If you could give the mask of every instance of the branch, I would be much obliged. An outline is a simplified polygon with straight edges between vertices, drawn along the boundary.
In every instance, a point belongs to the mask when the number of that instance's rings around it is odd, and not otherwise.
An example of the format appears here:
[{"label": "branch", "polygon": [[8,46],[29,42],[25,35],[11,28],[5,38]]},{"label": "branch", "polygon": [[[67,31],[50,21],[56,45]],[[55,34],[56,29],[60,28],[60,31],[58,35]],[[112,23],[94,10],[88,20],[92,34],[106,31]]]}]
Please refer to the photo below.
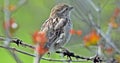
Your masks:
[{"label": "branch", "polygon": [[[66,57],[66,55],[70,57],[75,57],[76,59],[80,58],[78,59],[83,59],[81,60],[75,60],[77,61],[73,60],[66,60],[54,59],[42,58],[44,60],[51,61],[64,62],[62,61],[67,62],[71,62],[69,61],[74,62],[84,62],[89,60],[93,61],[95,60],[95,57],[94,60],[93,59],[93,57],[88,58],[79,56],[80,55],[73,55],[75,54],[70,52],[66,52],[62,51],[64,52],[56,52],[59,53],[63,53]],[[13,44],[14,43],[18,45],[20,44],[21,45],[29,47],[33,49],[36,48],[34,46],[27,44],[22,41],[18,39],[12,39],[10,40]],[[0,46],[1,48],[5,48],[11,50],[16,51],[23,54],[30,56],[35,57],[35,55],[22,51],[15,48],[8,47],[2,46]],[[0,36],[0,40],[4,41],[6,39],[4,37]],[[101,60],[100,59],[100,61],[101,61]]]},{"label": "branch", "polygon": [[23,54],[27,54],[25,55],[36,57],[32,54],[30,54],[26,52],[19,50],[15,48],[8,47],[2,46],[0,45],[1,48],[4,48],[9,50],[16,51]]},{"label": "branch", "polygon": [[[103,38],[105,39],[106,43],[113,47],[114,48],[116,52],[120,54],[120,50],[116,47],[114,43],[111,39],[110,37],[106,36],[105,32],[104,34],[103,32],[98,25],[97,26],[94,22],[91,14],[89,14],[89,17],[90,21],[97,31],[102,37]],[[108,28],[109,28],[109,27],[108,26]],[[109,29],[108,30],[109,32]]]},{"label": "branch", "polygon": [[21,40],[16,38],[10,40],[12,41],[10,42],[15,43],[19,46],[20,45],[28,47],[34,49],[35,47],[29,44],[27,44]]},{"label": "branch", "polygon": [[[4,46],[9,47],[11,34],[10,33],[9,29],[10,30],[9,26],[10,24],[9,20],[10,22],[11,12],[9,10],[10,0],[4,0],[4,19],[5,23],[6,23],[8,24],[4,26],[6,26],[5,32],[6,36],[6,38],[4,42]],[[8,49],[9,52],[15,60],[17,63],[22,63],[22,62],[17,55],[18,54],[13,53],[9,50]]]},{"label": "branch", "polygon": [[61,62],[89,62],[85,60],[70,60],[72,61],[68,60],[60,59],[55,59],[45,58],[41,58],[44,60],[50,61]]},{"label": "branch", "polygon": [[[11,38],[10,41],[12,43],[14,43],[18,45],[19,46],[20,45],[28,47],[34,49],[35,47],[29,44],[25,44],[27,43],[22,41],[22,40],[15,38]],[[6,37],[1,36],[0,35],[0,40],[3,41],[7,40],[4,38]]]},{"label": "branch", "polygon": [[[21,53],[29,56],[35,57],[35,55],[33,54],[28,53],[24,51],[19,50],[15,48],[8,47],[2,46],[0,45],[1,48],[3,48],[7,49]],[[46,58],[42,58],[43,60],[52,61],[61,62],[65,61],[66,62],[70,62],[70,60],[58,59],[54,59]],[[85,60],[71,60],[71,62],[88,62]]]},{"label": "branch", "polygon": [[77,55],[73,54],[75,53],[70,52],[67,50],[65,51],[58,51],[55,53],[62,53],[64,55],[62,56],[67,56],[70,60],[68,61],[72,61],[72,57],[77,59],[78,60],[79,59],[86,60],[89,61],[87,60],[92,61],[95,63],[98,62],[102,62],[106,60],[104,60],[97,55],[96,55],[92,57],[84,57]]},{"label": "branch", "polygon": [[[18,45],[20,44],[20,45],[27,46],[28,47],[34,49],[35,47],[31,45],[24,43],[24,42],[18,39],[15,39],[16,38],[10,40],[10,42],[14,43]],[[30,56],[35,57],[35,55],[22,51],[15,48],[11,48],[11,47],[0,46],[1,48],[9,49],[10,50],[16,51],[23,54]],[[48,59],[48,58],[42,58],[43,60],[47,60],[47,61],[57,61],[57,62],[62,62],[65,61],[65,62],[70,62],[70,60]],[[77,61],[71,60],[72,62],[85,62],[86,60],[76,60]],[[1,41],[4,41],[5,39],[3,36],[0,36],[0,39]],[[80,57],[85,59],[84,57]],[[88,59],[89,61],[90,59]],[[86,58],[87,59],[87,58]]]},{"label": "branch", "polygon": [[18,9],[19,8],[23,6],[27,1],[28,0],[19,0],[17,4],[16,5],[16,9],[13,11],[11,11],[15,13]]}]

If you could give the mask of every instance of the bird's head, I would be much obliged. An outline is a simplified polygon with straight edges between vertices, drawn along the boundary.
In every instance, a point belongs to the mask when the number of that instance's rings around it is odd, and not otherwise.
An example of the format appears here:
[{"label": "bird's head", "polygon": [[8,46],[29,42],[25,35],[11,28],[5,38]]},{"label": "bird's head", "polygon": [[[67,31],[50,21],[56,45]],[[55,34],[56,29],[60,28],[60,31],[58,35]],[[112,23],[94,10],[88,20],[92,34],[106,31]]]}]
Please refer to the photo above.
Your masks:
[{"label": "bird's head", "polygon": [[52,8],[51,12],[50,17],[58,16],[59,17],[63,17],[61,16],[65,17],[63,16],[69,16],[70,12],[70,11],[74,8],[64,3],[61,3]]}]

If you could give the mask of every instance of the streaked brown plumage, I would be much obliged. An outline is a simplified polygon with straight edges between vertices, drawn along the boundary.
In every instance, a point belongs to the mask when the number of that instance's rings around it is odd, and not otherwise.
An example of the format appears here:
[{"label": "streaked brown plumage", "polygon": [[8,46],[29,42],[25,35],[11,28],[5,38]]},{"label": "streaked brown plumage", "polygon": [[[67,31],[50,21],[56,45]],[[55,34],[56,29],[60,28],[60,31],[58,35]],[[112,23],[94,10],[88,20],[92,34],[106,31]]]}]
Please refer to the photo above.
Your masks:
[{"label": "streaked brown plumage", "polygon": [[[52,8],[49,18],[46,20],[42,26],[40,31],[42,31],[46,33],[46,36],[48,40],[44,46],[43,44],[44,47],[49,49],[49,52],[55,51],[59,49],[65,45],[69,40],[71,35],[70,34],[69,32],[72,27],[72,22],[70,20],[70,12],[73,7],[68,6],[70,5],[65,4],[61,3],[63,4],[59,4]],[[40,56],[42,56],[41,54]]]}]

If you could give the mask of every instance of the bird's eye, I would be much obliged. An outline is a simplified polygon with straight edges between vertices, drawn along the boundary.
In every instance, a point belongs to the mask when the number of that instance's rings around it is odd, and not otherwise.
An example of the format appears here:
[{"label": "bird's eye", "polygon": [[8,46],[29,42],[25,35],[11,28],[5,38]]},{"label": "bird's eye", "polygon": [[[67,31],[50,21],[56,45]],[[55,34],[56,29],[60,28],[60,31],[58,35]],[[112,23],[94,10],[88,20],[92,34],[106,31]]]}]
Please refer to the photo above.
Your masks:
[{"label": "bird's eye", "polygon": [[68,10],[68,8],[65,9]]}]

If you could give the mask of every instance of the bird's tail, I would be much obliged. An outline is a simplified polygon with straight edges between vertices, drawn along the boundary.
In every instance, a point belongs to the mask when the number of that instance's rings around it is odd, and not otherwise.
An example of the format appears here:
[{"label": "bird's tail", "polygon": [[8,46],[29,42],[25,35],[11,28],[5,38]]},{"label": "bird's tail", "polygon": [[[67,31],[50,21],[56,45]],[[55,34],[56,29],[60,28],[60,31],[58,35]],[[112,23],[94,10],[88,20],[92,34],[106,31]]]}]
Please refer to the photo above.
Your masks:
[{"label": "bird's tail", "polygon": [[40,61],[42,57],[43,56],[41,56],[38,54],[37,53],[34,59],[34,63],[40,63]]},{"label": "bird's tail", "polygon": [[34,63],[40,63],[40,61],[43,55],[48,52],[48,48],[45,48],[43,45],[37,44],[35,48],[35,54]]}]

